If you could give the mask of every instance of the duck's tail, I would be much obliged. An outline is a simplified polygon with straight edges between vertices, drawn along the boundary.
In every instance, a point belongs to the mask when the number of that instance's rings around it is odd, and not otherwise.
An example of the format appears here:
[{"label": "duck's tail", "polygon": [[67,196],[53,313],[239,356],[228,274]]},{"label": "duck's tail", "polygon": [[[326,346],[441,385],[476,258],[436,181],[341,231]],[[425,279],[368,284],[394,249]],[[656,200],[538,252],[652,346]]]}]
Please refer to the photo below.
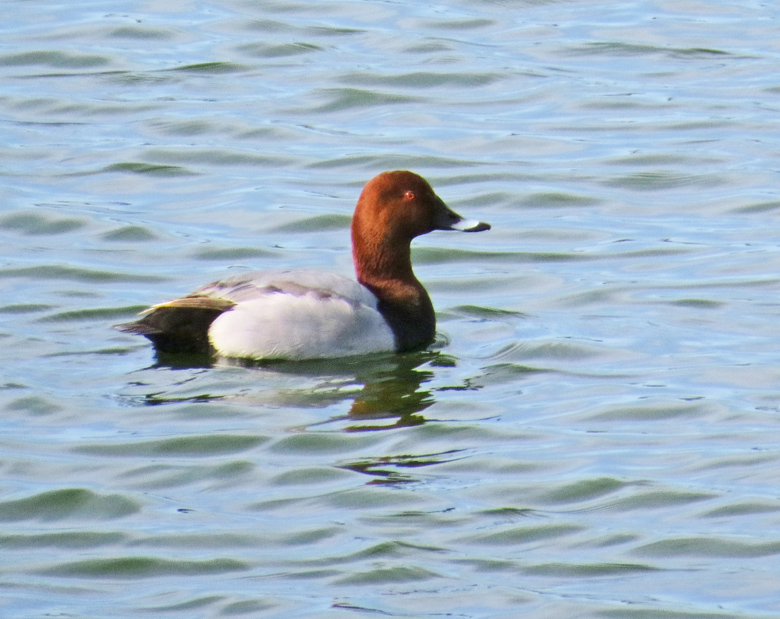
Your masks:
[{"label": "duck's tail", "polygon": [[236,304],[229,300],[199,295],[192,295],[153,306],[141,313],[147,315],[137,321],[113,326],[119,331],[146,336],[153,344],[158,352],[168,353],[207,354],[211,352],[211,346],[208,335],[210,325],[220,314],[231,309]]}]

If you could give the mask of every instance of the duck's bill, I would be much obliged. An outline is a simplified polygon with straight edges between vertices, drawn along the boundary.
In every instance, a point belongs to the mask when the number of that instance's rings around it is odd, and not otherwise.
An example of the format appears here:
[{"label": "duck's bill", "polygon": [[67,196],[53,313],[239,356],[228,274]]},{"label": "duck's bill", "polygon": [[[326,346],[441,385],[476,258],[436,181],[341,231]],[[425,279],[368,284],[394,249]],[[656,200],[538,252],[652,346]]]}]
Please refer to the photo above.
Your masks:
[{"label": "duck's bill", "polygon": [[455,223],[450,225],[450,229],[466,232],[478,232],[491,229],[490,224],[475,220],[461,219]]},{"label": "duck's bill", "polygon": [[488,230],[492,227],[489,224],[475,220],[465,219],[457,213],[449,208],[437,195],[435,198],[438,202],[438,207],[435,212],[433,225],[433,229],[440,230],[455,230],[467,232],[476,232]]}]

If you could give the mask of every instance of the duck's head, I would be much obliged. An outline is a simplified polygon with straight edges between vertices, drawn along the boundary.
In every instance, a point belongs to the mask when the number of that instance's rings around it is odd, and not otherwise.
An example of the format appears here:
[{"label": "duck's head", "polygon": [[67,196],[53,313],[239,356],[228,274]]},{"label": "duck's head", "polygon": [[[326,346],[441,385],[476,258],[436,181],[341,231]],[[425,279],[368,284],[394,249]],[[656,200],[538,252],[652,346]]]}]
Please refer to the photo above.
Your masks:
[{"label": "duck's head", "polygon": [[458,230],[468,232],[476,232],[491,229],[489,224],[473,220],[466,220],[449,208],[435,192],[427,181],[417,174],[407,171],[389,171],[377,175],[366,184],[359,198],[352,223],[353,242],[358,242],[362,238],[380,238],[385,241],[409,243],[415,237],[436,230]]}]

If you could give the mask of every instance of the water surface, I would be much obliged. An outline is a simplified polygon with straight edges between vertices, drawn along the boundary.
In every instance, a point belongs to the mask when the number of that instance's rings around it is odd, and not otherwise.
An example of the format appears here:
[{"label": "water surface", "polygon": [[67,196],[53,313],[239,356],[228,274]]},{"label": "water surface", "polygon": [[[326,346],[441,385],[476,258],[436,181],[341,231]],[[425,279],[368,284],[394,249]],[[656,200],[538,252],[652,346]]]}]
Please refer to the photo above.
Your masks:
[{"label": "water surface", "polygon": [[[601,6],[565,0],[421,3],[377,1],[172,3],[16,2],[7,4],[0,50],[0,335],[5,357],[0,376],[0,591],[3,616],[497,617],[744,618],[778,616],[780,567],[778,299],[780,295],[778,124],[780,101],[778,10],[766,3],[640,1]],[[425,176],[453,209],[494,225],[479,236],[435,233],[415,242],[413,258],[437,308],[439,334],[430,351],[332,362],[205,365],[156,358],[147,341],[110,330],[143,308],[222,276],[253,268],[314,267],[350,275],[348,220],[363,182],[384,169],[409,168]]]}]

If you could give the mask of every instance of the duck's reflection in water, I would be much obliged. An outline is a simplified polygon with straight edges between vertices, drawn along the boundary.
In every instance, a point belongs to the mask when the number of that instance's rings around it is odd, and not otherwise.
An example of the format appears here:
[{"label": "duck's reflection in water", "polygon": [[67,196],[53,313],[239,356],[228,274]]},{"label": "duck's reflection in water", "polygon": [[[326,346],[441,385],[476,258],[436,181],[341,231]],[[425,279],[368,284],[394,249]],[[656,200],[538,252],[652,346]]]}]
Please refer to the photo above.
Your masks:
[{"label": "duck's reflection in water", "polygon": [[[454,358],[436,351],[305,362],[248,363],[243,361],[158,356],[156,365],[140,372],[152,372],[147,381],[133,383],[144,389],[143,404],[150,405],[183,402],[234,402],[239,406],[270,406],[276,408],[338,408],[338,413],[308,424],[285,428],[289,433],[374,432],[424,424],[426,420],[422,413],[435,402],[434,389],[425,385],[432,382],[438,367],[451,367],[457,362]],[[411,470],[465,457],[462,450],[454,449],[438,453],[392,454],[335,462],[334,466],[370,476],[369,484],[397,484],[417,481]],[[195,371],[185,372],[182,379],[171,384],[169,375],[158,373],[159,369]],[[232,370],[221,378],[219,369],[232,369],[237,365],[247,367],[248,375],[239,374],[240,379]],[[152,394],[147,390],[161,378],[168,385]],[[214,391],[214,383],[219,383],[221,393]]]},{"label": "duck's reflection in water", "polygon": [[425,422],[424,416],[419,414],[434,403],[432,392],[422,386],[433,378],[435,365],[452,365],[453,361],[437,352],[424,351],[420,352],[335,360],[273,364],[273,371],[321,378],[325,381],[319,385],[319,392],[331,390],[333,397],[343,401],[351,399],[352,403],[348,412],[306,426],[303,430],[325,425],[342,425],[344,431],[374,431],[398,427],[419,425]]},{"label": "duck's reflection in water", "polygon": [[[438,353],[425,352],[389,356],[380,361],[360,364],[355,370],[355,384],[362,384],[362,389],[356,391],[349,412],[339,419],[351,422],[344,429],[348,431],[371,431],[424,424],[425,418],[420,413],[432,405],[435,401],[430,389],[423,388],[424,384],[431,381],[434,375],[432,368],[440,359]],[[327,423],[331,423],[338,419],[330,419]]]},{"label": "duck's reflection in water", "polygon": [[[238,365],[260,372],[263,384],[276,395],[265,394],[257,399],[264,402],[270,397],[275,403],[306,408],[331,405],[352,400],[349,411],[296,429],[302,431],[325,425],[341,426],[342,431],[371,431],[424,424],[425,418],[421,413],[435,402],[431,389],[426,389],[424,385],[432,380],[436,366],[452,366],[455,359],[436,351],[421,352],[299,362],[254,362],[186,356],[158,355],[155,368],[190,369]],[[183,400],[172,392],[165,394],[158,392],[146,396],[145,403],[151,405]],[[202,394],[195,398],[199,401],[233,398],[230,394]],[[296,376],[300,377],[300,387],[289,384]],[[245,402],[254,396],[246,394],[240,398]]]}]

